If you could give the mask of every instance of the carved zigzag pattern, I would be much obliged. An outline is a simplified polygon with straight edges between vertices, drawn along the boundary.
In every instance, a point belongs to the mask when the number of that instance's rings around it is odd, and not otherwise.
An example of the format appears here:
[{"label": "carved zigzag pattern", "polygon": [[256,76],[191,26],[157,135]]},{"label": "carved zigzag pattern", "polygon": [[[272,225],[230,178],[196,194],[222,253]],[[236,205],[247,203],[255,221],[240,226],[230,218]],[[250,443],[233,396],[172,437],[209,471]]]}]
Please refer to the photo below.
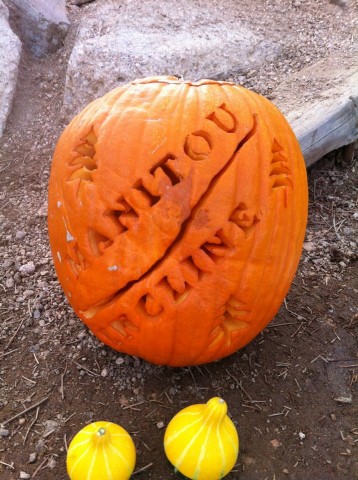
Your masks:
[{"label": "carved zigzag pattern", "polygon": [[97,162],[95,157],[96,153],[95,146],[98,140],[97,136],[95,135],[93,126],[86,136],[81,139],[82,143],[77,146],[74,150],[78,155],[70,162],[70,166],[78,166],[71,174],[68,179],[68,181],[72,181],[79,180],[77,194],[78,196],[82,186],[82,182],[93,182],[93,173],[97,168]]},{"label": "carved zigzag pattern", "polygon": [[238,299],[236,295],[231,295],[223,307],[224,312],[221,317],[221,321],[219,325],[215,326],[211,332],[210,337],[211,341],[210,342],[209,348],[213,348],[223,342],[228,345],[230,345],[234,336],[239,334],[241,330],[247,328],[250,324],[248,318],[251,312],[244,302]]}]

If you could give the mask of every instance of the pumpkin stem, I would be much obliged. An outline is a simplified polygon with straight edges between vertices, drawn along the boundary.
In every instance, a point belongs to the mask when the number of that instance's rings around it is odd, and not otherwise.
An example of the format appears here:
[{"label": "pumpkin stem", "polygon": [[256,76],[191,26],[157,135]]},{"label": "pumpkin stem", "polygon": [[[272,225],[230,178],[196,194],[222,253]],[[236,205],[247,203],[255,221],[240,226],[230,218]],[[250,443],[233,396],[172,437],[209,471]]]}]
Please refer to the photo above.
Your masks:
[{"label": "pumpkin stem", "polygon": [[106,433],[106,429],[102,427],[100,428],[99,429],[97,433],[97,435],[102,436],[104,436]]},{"label": "pumpkin stem", "polygon": [[225,417],[227,413],[227,404],[222,398],[218,397],[213,397],[205,405],[203,413],[203,417],[208,419],[209,421],[221,423],[221,422]]}]

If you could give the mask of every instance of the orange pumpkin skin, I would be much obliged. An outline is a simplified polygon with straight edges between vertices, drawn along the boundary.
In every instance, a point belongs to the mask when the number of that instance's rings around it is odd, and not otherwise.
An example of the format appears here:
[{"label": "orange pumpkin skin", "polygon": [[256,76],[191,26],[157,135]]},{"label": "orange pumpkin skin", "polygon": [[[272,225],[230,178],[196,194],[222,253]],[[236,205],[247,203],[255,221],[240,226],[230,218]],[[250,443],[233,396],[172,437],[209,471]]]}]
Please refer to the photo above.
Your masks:
[{"label": "orange pumpkin skin", "polygon": [[229,355],[252,340],[273,318],[288,291],[298,264],[306,227],[308,195],[305,164],[296,138],[282,114],[265,98],[234,84],[207,80],[194,83],[180,81],[174,77],[152,77],[117,88],[89,105],[64,130],[55,150],[49,187],[49,235],[56,271],[68,300],[77,314],[101,341],[117,350],[141,357],[153,363],[175,366],[193,365],[212,361]]}]

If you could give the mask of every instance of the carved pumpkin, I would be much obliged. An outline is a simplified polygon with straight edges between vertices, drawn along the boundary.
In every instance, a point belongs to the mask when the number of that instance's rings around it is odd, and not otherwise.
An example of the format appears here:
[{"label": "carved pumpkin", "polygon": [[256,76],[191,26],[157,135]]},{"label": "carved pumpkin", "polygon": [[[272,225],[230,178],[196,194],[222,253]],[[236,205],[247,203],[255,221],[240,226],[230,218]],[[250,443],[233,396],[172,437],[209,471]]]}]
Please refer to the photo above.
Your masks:
[{"label": "carved pumpkin", "polygon": [[307,190],[305,165],[297,140],[283,115],[265,98],[234,84],[207,80],[194,83],[180,81],[174,77],[156,77],[137,81],[114,90],[87,106],[67,127],[60,138],[54,154],[49,191],[49,235],[56,271],[68,300],[78,315],[101,341],[117,350],[141,357],[153,363],[180,366],[209,362],[231,354],[254,338],[275,315],[290,286],[298,264],[305,231],[307,212]]},{"label": "carved pumpkin", "polygon": [[186,407],[174,416],[167,427],[164,438],[164,448],[168,459],[173,465],[176,472],[178,471],[192,480],[218,480],[227,475],[233,468],[237,460],[239,449],[239,440],[236,427],[227,414],[227,404],[222,398],[214,397],[205,404],[197,404]]}]

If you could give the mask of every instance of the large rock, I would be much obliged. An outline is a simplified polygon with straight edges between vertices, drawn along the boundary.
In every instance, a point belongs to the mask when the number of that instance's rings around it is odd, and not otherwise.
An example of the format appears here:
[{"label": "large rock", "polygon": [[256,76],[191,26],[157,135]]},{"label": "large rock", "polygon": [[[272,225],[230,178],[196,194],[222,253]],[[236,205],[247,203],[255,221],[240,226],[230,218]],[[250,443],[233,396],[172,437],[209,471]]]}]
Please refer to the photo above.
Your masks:
[{"label": "large rock", "polygon": [[64,99],[64,118],[69,119],[90,101],[100,96],[121,83],[125,83],[134,79],[154,75],[171,75],[182,76],[190,80],[196,80],[202,78],[223,78],[230,72],[246,71],[255,68],[265,60],[275,57],[278,47],[244,27],[238,20],[240,9],[239,2],[231,0],[217,0],[210,2],[210,8],[203,8],[198,3],[185,0],[173,2],[150,0],[143,2],[139,1],[118,2],[108,1],[97,5],[95,15],[86,15],[82,21],[76,43],[71,55],[68,66]]},{"label": "large rock", "polygon": [[63,45],[63,40],[68,30],[70,23],[67,17],[65,0],[9,0],[12,11],[22,35],[23,39],[26,44],[35,55],[40,56],[54,52]]},{"label": "large rock", "polygon": [[274,102],[286,116],[299,141],[307,166],[311,165],[328,153],[343,146],[353,144],[358,138],[358,58],[351,56],[346,56],[342,54],[325,58],[312,65],[307,67],[288,77],[274,92]]},{"label": "large rock", "polygon": [[0,86],[0,137],[2,136],[8,115],[11,109],[18,76],[18,68],[21,51],[21,42],[12,31],[8,23],[8,10],[1,0],[0,1]]}]

